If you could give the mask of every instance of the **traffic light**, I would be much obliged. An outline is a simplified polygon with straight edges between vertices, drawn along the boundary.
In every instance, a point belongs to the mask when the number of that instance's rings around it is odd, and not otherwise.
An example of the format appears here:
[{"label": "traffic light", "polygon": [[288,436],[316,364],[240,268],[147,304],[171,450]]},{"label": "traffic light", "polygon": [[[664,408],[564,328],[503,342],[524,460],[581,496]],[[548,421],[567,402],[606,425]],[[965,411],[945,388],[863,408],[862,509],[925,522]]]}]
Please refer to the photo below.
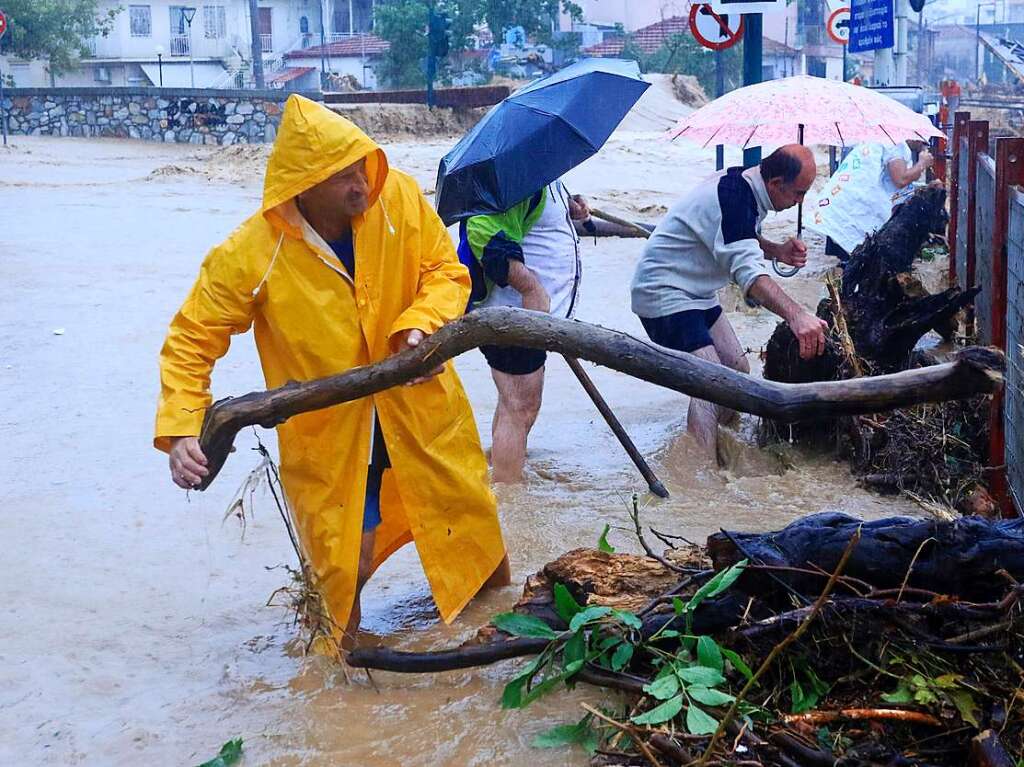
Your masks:
[{"label": "traffic light", "polygon": [[925,5],[926,0],[910,0],[910,6],[915,12],[920,13]]},{"label": "traffic light", "polygon": [[444,11],[437,11],[430,9],[428,19],[428,54],[436,58],[442,58],[448,55],[450,46],[450,30],[451,22],[447,15]]}]

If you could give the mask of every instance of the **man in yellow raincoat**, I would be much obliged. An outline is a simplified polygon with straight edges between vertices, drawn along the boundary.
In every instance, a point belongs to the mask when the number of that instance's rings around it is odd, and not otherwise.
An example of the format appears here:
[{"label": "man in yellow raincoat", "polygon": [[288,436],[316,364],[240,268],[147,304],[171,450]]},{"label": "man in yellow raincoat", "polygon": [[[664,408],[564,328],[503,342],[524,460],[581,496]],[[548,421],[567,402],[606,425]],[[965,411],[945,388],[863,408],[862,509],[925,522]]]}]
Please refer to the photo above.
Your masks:
[{"label": "man in yellow raincoat", "polygon": [[[156,419],[155,446],[169,453],[173,481],[181,487],[193,487],[207,472],[198,441],[214,362],[227,352],[231,336],[253,328],[267,387],[321,377],[377,361],[418,342],[464,312],[470,291],[469,273],[459,262],[449,235],[411,176],[389,168],[385,153],[355,125],[315,102],[293,95],[288,99],[266,173],[262,208],[208,254],[192,291],[173,320],[160,357],[162,390]],[[474,418],[461,383],[449,361],[431,377],[363,399],[295,416],[278,427],[282,480],[303,548],[336,626],[336,636],[349,645],[359,622],[359,593],[364,582],[382,561],[408,541],[414,541],[442,619],[450,623],[482,586],[508,583],[508,563]]]}]

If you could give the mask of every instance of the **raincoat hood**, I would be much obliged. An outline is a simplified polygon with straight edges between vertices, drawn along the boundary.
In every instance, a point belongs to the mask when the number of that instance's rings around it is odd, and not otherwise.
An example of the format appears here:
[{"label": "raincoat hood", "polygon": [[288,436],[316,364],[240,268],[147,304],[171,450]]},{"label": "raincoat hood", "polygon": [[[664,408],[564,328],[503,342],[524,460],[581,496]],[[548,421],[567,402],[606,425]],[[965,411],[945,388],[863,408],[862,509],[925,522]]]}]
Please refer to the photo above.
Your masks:
[{"label": "raincoat hood", "polygon": [[297,195],[324,181],[345,168],[365,158],[367,178],[370,186],[369,207],[377,204],[389,172],[388,162],[382,149],[353,123],[318,102],[293,94],[285,104],[277,137],[267,164],[261,213],[272,226],[296,238],[301,237],[300,218],[293,201]]}]

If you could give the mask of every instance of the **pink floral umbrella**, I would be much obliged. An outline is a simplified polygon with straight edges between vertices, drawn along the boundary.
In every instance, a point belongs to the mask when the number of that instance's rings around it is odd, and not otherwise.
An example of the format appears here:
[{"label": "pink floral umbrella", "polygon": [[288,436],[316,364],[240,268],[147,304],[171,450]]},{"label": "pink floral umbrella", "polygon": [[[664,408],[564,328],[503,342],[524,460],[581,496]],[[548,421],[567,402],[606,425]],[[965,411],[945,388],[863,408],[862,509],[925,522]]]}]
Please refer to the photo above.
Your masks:
[{"label": "pink floral umbrella", "polygon": [[681,136],[705,145],[726,144],[743,147],[754,146],[776,146],[794,142],[840,146],[866,142],[895,144],[905,140],[923,140],[944,135],[929,120],[882,93],[848,83],[801,75],[756,84],[735,90],[711,102],[679,121],[669,134],[672,140]]}]

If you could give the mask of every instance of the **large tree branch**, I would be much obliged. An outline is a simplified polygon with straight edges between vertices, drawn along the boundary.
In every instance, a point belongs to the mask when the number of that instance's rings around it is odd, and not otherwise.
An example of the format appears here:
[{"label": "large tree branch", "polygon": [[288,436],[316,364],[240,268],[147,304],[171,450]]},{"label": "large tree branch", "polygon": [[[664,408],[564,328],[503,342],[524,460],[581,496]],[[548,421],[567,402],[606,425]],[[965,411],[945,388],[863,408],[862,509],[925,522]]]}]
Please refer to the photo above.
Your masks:
[{"label": "large tree branch", "polygon": [[416,348],[375,363],[321,379],[290,383],[273,390],[256,392],[214,403],[207,411],[200,440],[210,470],[199,489],[208,487],[221,469],[238,431],[255,423],[270,429],[295,415],[368,396],[429,373],[437,365],[482,344],[515,345],[556,352],[600,364],[628,375],[739,411],[783,421],[872,413],[924,402],[956,399],[995,391],[1002,386],[1005,359],[999,351],[973,347],[960,352],[954,362],[891,375],[805,384],[784,384],[751,377],[686,353],[672,351],[618,331],[520,309],[491,308],[478,310],[443,327]]}]

